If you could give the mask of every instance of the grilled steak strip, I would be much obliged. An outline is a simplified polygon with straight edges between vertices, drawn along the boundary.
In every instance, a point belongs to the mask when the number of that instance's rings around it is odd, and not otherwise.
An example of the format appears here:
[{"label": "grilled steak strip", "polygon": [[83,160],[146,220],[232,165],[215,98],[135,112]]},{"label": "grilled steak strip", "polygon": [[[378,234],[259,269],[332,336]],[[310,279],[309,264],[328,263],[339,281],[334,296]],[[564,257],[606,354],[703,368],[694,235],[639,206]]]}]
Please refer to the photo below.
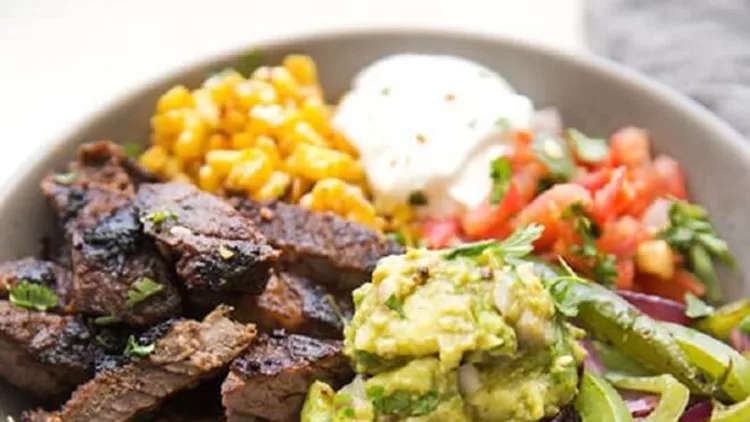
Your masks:
[{"label": "grilled steak strip", "polygon": [[279,327],[289,332],[325,338],[341,338],[343,329],[343,319],[350,319],[353,312],[353,306],[348,295],[334,295],[329,293],[324,286],[316,284],[306,278],[289,273],[274,271],[263,293],[259,296],[249,295],[244,298],[233,314],[238,320],[254,322],[264,329],[269,331]]},{"label": "grilled steak strip", "polygon": [[273,421],[290,421],[297,420],[309,385],[316,380],[322,380],[338,386],[350,378],[351,372],[347,358],[341,353],[342,343],[334,340],[320,340],[295,334],[286,336],[261,335],[245,353],[232,363],[230,372],[222,387],[222,398],[228,422],[246,421],[255,416]]},{"label": "grilled steak strip", "polygon": [[4,298],[8,296],[10,290],[23,281],[34,283],[48,287],[57,294],[59,300],[58,307],[60,309],[64,308],[67,303],[70,290],[72,286],[72,276],[69,270],[51,262],[29,257],[22,259],[0,263],[0,297]]},{"label": "grilled steak strip", "polygon": [[[81,146],[78,161],[71,164],[68,173],[47,176],[42,183],[42,188],[61,221],[70,253],[73,275],[68,304],[70,311],[90,315],[113,315],[128,323],[147,325],[177,314],[180,308],[180,298],[174,285],[171,271],[159,257],[151,240],[144,236],[137,212],[132,203],[134,188],[127,173],[123,168],[124,154],[120,147],[108,142],[98,142]],[[128,303],[128,293],[134,289],[134,284],[147,279],[161,284],[161,291],[145,300],[135,303]]]},{"label": "grilled steak strip", "polygon": [[80,386],[58,413],[64,422],[116,422],[128,421],[138,415],[145,414],[154,409],[167,398],[180,391],[193,387],[203,380],[215,375],[248,347],[255,335],[254,325],[245,325],[233,322],[226,317],[230,309],[225,307],[219,307],[200,322],[192,320],[183,320],[175,322],[164,336],[155,342],[153,352],[146,357],[121,367],[101,372],[92,380]]},{"label": "grilled steak strip", "polygon": [[137,202],[146,233],[156,239],[162,253],[176,261],[176,271],[189,290],[204,289],[215,291],[229,291],[261,293],[267,281],[269,268],[276,260],[278,254],[266,241],[263,235],[258,232],[254,225],[221,199],[199,190],[192,185],[180,183],[144,184],[138,189]]},{"label": "grilled steak strip", "polygon": [[12,384],[37,396],[47,398],[60,396],[70,391],[93,375],[93,367],[94,351],[91,345],[91,336],[85,325],[72,316],[63,316],[42,312],[33,312],[13,305],[4,299],[0,304],[0,376]]},{"label": "grilled steak strip", "polygon": [[280,202],[264,203],[242,198],[232,198],[231,203],[246,217],[253,221],[272,245],[282,250],[282,259],[289,270],[308,277],[318,282],[330,284],[336,290],[349,291],[370,280],[371,273],[379,259],[384,256],[402,253],[404,249],[395,242],[380,235],[369,228],[328,213],[313,213],[301,207]]}]

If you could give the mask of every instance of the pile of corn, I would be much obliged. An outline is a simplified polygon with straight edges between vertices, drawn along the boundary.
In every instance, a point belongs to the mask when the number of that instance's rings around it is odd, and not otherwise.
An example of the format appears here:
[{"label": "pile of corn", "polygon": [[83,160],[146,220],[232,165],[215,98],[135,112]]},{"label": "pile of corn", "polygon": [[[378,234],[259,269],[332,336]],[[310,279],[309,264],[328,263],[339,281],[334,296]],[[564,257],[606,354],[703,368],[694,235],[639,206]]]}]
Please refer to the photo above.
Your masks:
[{"label": "pile of corn", "polygon": [[201,87],[192,91],[183,86],[173,87],[158,100],[156,113],[151,120],[152,132],[151,145],[139,159],[143,166],[165,179],[192,182],[204,190],[220,195],[241,194],[257,200],[280,199],[301,205],[315,211],[329,211],[378,230],[387,229],[384,218],[377,215],[375,208],[367,196],[365,176],[356,151],[331,125],[331,109],[324,101],[314,62],[308,56],[292,55],[285,58],[281,66],[257,68],[248,79],[233,70],[224,71],[207,79]]}]

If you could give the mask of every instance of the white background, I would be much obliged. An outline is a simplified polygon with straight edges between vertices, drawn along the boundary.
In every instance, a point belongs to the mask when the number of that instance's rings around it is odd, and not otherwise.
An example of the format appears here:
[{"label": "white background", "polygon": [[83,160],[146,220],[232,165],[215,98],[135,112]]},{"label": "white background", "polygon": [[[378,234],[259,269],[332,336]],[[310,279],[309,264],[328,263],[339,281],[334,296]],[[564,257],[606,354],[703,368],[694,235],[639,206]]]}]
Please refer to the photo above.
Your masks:
[{"label": "white background", "polygon": [[134,0],[0,0],[0,175],[0,185],[25,161],[47,143],[53,142],[95,111],[136,86],[208,55],[246,45],[255,40],[322,29],[370,26],[411,26],[461,28],[484,33],[503,34],[574,51],[583,48],[581,0],[470,0],[452,1],[430,0],[246,0],[242,1]]}]

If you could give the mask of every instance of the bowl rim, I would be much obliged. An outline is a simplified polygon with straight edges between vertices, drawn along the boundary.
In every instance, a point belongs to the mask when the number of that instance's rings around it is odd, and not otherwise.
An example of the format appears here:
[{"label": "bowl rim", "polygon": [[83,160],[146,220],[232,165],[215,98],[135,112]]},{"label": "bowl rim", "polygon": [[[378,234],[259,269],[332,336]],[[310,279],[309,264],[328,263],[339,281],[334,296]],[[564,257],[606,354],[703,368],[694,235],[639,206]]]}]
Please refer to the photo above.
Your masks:
[{"label": "bowl rim", "polygon": [[63,146],[67,141],[81,136],[91,124],[115,112],[121,107],[189,69],[228,60],[256,49],[272,49],[304,42],[317,42],[344,38],[418,36],[438,38],[460,38],[470,41],[504,44],[563,62],[569,65],[604,74],[618,83],[629,85],[634,89],[635,95],[653,95],[666,102],[668,106],[705,126],[719,138],[710,142],[723,142],[750,165],[750,145],[740,133],[704,106],[676,90],[644,74],[608,59],[585,50],[579,51],[554,47],[508,35],[494,34],[468,29],[407,26],[374,25],[366,26],[308,30],[257,38],[245,44],[235,45],[198,58],[178,62],[158,72],[139,85],[126,88],[124,92],[107,101],[98,109],[72,121],[59,134],[50,139],[43,139],[30,152],[17,171],[9,176],[0,188],[0,203],[4,203],[19,184],[35,172],[38,165],[53,152]]}]

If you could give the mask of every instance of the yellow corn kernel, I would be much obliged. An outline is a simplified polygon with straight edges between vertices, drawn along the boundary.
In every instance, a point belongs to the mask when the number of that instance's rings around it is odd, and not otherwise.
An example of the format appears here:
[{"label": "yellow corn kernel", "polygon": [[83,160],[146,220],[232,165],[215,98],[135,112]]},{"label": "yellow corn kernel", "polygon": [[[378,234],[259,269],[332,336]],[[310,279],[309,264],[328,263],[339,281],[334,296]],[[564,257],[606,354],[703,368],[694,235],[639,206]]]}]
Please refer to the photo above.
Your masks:
[{"label": "yellow corn kernel", "polygon": [[275,67],[271,69],[271,82],[277,92],[282,98],[289,99],[296,99],[301,98],[300,86],[287,69],[283,67]]},{"label": "yellow corn kernel", "polygon": [[357,148],[353,146],[345,136],[340,132],[336,130],[332,130],[329,139],[331,144],[334,148],[342,151],[347,153],[356,159],[359,158],[359,152]]},{"label": "yellow corn kernel", "polygon": [[300,200],[300,205],[305,207],[314,211],[329,211],[344,217],[368,226],[377,230],[381,229],[383,224],[382,220],[378,218],[374,207],[365,197],[362,191],[356,186],[348,184],[338,179],[325,179],[317,182],[310,192],[303,196]]},{"label": "yellow corn kernel", "polygon": [[176,182],[181,182],[185,183],[194,184],[193,180],[187,174],[183,173],[177,173],[176,175],[172,176],[171,175],[171,180],[175,181]]},{"label": "yellow corn kernel", "polygon": [[315,63],[309,56],[303,55],[287,55],[282,62],[283,65],[299,83],[305,85],[317,83],[317,71]]},{"label": "yellow corn kernel", "polygon": [[244,80],[243,76],[235,70],[231,69],[226,69],[208,78],[202,86],[210,91],[215,101],[219,103],[225,103],[230,99],[236,86]]},{"label": "yellow corn kernel", "polygon": [[161,146],[157,145],[150,146],[140,157],[139,160],[140,164],[153,173],[161,173],[167,162],[169,156],[167,150]]},{"label": "yellow corn kernel", "polygon": [[267,66],[258,66],[252,73],[250,79],[260,81],[266,82],[270,82],[271,78],[271,67]]},{"label": "yellow corn kernel", "polygon": [[175,139],[183,129],[184,125],[184,113],[181,111],[175,110],[171,110],[165,113],[156,115],[151,118],[152,136],[153,142],[158,144],[169,150],[170,150]]},{"label": "yellow corn kernel", "polygon": [[252,195],[254,199],[262,201],[278,199],[286,193],[291,181],[291,177],[286,173],[279,171],[274,171],[267,182]]},{"label": "yellow corn kernel", "polygon": [[295,204],[299,202],[305,193],[309,190],[312,185],[311,181],[296,177],[292,179],[287,200],[291,203]]},{"label": "yellow corn kernel", "polygon": [[269,158],[261,151],[257,149],[249,149],[242,152],[244,160],[232,167],[225,181],[225,186],[229,189],[235,191],[244,191],[251,194],[260,188],[269,178],[274,171]]},{"label": "yellow corn kernel", "polygon": [[243,160],[243,151],[237,150],[213,150],[207,152],[205,158],[206,163],[222,176],[226,176],[234,166],[238,165]]},{"label": "yellow corn kernel", "polygon": [[257,105],[250,110],[250,120],[248,126],[248,128],[251,132],[259,134],[267,134],[284,123],[284,111],[282,107],[276,104],[270,105]]},{"label": "yellow corn kernel", "polygon": [[232,135],[231,144],[231,149],[244,149],[252,147],[254,144],[254,140],[252,135],[248,132],[239,132]]},{"label": "yellow corn kernel", "polygon": [[177,85],[169,90],[160,97],[157,103],[157,113],[161,114],[171,110],[174,110],[193,107],[194,103],[190,91],[182,85]]},{"label": "yellow corn kernel", "polygon": [[327,106],[318,98],[307,98],[303,103],[301,109],[302,118],[311,124],[315,131],[326,137],[330,135],[331,131],[330,121],[331,113]]},{"label": "yellow corn kernel", "polygon": [[199,159],[203,153],[203,140],[200,136],[200,134],[193,131],[183,131],[178,137],[174,144],[173,149],[174,154],[178,157],[185,160],[190,159]]},{"label": "yellow corn kernel", "polygon": [[255,141],[255,147],[262,151],[267,155],[275,169],[280,168],[282,163],[278,148],[275,141],[271,138],[267,136],[258,136]]},{"label": "yellow corn kernel", "polygon": [[227,132],[232,133],[242,130],[246,124],[248,119],[247,114],[235,109],[225,108],[223,114],[220,119],[219,124],[219,128]]},{"label": "yellow corn kernel", "polygon": [[325,138],[315,131],[311,124],[305,121],[301,121],[295,125],[292,135],[296,138],[296,143],[302,143],[320,146],[324,147],[329,145]]},{"label": "yellow corn kernel", "polygon": [[344,153],[327,148],[312,145],[300,144],[287,159],[286,164],[288,170],[296,175],[313,180],[320,180],[330,178],[334,178],[349,181],[359,181],[363,176],[363,172],[360,164]]},{"label": "yellow corn kernel", "polygon": [[223,181],[222,176],[219,172],[209,165],[204,164],[200,168],[198,175],[198,186],[203,190],[214,193],[219,190]]},{"label": "yellow corn kernel", "polygon": [[180,161],[175,157],[168,157],[168,158],[162,169],[161,173],[164,177],[168,179],[172,179],[178,175],[182,173],[182,165]]},{"label": "yellow corn kernel", "polygon": [[208,151],[224,149],[231,149],[233,144],[232,141],[225,136],[218,133],[214,133],[209,137],[208,142],[207,149]]},{"label": "yellow corn kernel", "polygon": [[198,89],[193,92],[193,96],[195,103],[195,109],[199,117],[210,127],[217,127],[219,123],[220,112],[219,107],[208,89],[202,88],[203,89]]}]

